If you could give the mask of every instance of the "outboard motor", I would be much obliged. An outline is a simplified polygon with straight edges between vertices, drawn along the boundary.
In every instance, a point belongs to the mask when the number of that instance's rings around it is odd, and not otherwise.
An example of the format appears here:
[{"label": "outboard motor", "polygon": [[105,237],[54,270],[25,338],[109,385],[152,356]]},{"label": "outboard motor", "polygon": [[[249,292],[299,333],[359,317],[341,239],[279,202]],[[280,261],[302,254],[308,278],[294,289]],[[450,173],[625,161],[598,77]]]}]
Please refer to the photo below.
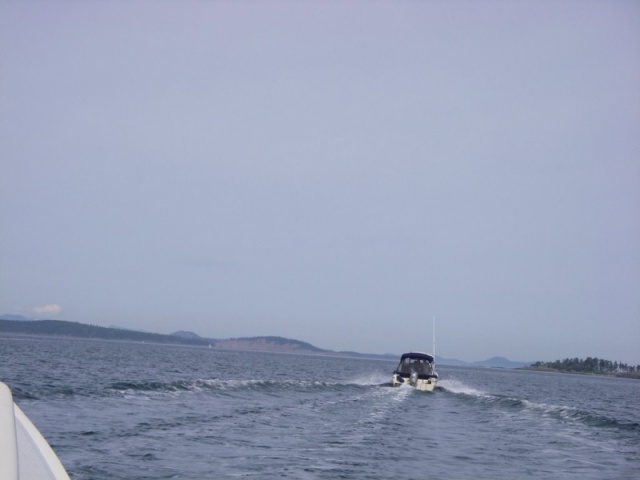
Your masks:
[{"label": "outboard motor", "polygon": [[417,383],[418,377],[418,373],[414,371],[413,371],[410,376],[410,382],[412,385],[416,385]]}]

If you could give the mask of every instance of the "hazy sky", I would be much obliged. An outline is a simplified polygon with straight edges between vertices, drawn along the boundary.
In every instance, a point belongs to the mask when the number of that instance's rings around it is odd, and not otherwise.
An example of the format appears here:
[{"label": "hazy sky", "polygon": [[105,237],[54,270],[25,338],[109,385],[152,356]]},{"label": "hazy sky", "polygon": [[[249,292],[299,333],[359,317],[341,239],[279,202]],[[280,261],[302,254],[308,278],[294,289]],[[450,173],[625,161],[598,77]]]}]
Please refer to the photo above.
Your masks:
[{"label": "hazy sky", "polygon": [[640,364],[640,1],[252,1],[24,2],[0,1],[0,312],[167,333],[184,328],[212,338],[276,335],[304,340],[322,348],[378,353],[431,349],[431,318],[437,317],[438,355],[472,361],[500,354],[520,361],[592,356]]}]

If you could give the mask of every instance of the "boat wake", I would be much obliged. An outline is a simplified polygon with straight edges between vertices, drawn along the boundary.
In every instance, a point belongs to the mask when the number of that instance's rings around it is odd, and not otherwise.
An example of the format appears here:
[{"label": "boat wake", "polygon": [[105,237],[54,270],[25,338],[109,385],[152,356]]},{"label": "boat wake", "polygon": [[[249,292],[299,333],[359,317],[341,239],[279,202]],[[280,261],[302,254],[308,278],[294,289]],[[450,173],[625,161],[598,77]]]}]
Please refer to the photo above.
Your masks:
[{"label": "boat wake", "polygon": [[454,394],[463,396],[506,411],[518,411],[531,414],[543,418],[551,419],[567,423],[577,423],[592,427],[615,428],[640,432],[640,424],[636,422],[627,422],[608,417],[594,412],[569,406],[540,403],[524,399],[520,399],[502,395],[488,393],[465,384],[461,381],[448,379],[439,381],[439,387],[443,390]]},{"label": "boat wake", "polygon": [[482,391],[469,386],[460,381],[452,379],[439,380],[438,385],[440,389],[456,394],[461,394],[478,397],[487,396],[488,394]]},{"label": "boat wake", "polygon": [[214,393],[218,392],[223,394],[228,391],[275,391],[288,390],[299,391],[322,390],[338,390],[346,388],[365,388],[375,386],[379,386],[384,377],[376,375],[364,377],[359,377],[349,380],[332,382],[328,381],[298,380],[273,380],[251,379],[242,380],[232,379],[211,379],[179,380],[171,382],[120,382],[109,385],[107,391],[123,395],[150,394],[167,394],[176,395],[187,393],[210,392]]},{"label": "boat wake", "polygon": [[501,401],[510,403],[516,408],[532,411],[537,413],[543,417],[556,419],[565,422],[577,422],[591,427],[614,428],[624,430],[640,432],[640,423],[634,422],[627,422],[612,418],[590,411],[573,407],[531,402],[532,401],[503,398]]}]

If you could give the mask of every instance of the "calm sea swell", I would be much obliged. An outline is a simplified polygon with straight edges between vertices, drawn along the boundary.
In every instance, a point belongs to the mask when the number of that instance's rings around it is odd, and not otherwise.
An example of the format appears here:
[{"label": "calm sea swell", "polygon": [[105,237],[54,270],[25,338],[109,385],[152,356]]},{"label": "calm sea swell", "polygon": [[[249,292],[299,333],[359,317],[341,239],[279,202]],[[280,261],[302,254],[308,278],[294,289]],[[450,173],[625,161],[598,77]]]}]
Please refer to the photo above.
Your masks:
[{"label": "calm sea swell", "polygon": [[11,386],[16,401],[47,437],[74,479],[205,479],[209,478],[412,479],[416,478],[482,479],[545,478],[582,479],[636,479],[640,470],[640,416],[638,409],[640,382],[634,380],[505,370],[440,367],[441,388],[431,394],[386,386],[395,362],[259,353],[221,352],[213,349],[4,336],[0,341],[0,378]]}]

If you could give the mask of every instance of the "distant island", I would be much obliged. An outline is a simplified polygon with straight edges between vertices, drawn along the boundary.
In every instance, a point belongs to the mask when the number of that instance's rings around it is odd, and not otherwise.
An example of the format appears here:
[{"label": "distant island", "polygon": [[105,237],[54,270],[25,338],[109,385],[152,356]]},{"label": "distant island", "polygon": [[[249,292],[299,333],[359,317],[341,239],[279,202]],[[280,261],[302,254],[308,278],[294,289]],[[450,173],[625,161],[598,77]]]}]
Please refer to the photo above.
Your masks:
[{"label": "distant island", "polygon": [[209,342],[201,338],[194,339],[185,337],[142,332],[117,328],[110,328],[60,320],[9,320],[2,318],[0,322],[0,333],[7,333],[37,335],[61,336],[92,339],[119,340],[156,343],[173,344],[208,345]]},{"label": "distant island", "polygon": [[594,357],[587,357],[586,359],[572,358],[567,358],[550,362],[543,362],[539,361],[531,364],[528,369],[543,371],[551,371],[573,373],[608,375],[636,378],[640,378],[640,365],[635,366],[620,362],[601,359]]},{"label": "distant island", "polygon": [[[262,336],[221,339],[205,338],[191,331],[181,330],[168,335],[138,331],[119,327],[103,327],[61,320],[34,320],[18,315],[0,315],[0,334],[48,335],[49,336],[151,343],[199,346],[224,350],[236,350],[274,352],[346,357],[397,361],[399,354],[372,354],[349,351],[336,351],[319,348],[307,342],[276,336]],[[474,367],[497,368],[520,368],[528,366],[531,362],[515,362],[502,357],[493,357],[483,361],[469,362],[437,356],[436,360],[440,365]]]},{"label": "distant island", "polygon": [[395,360],[398,356],[389,354],[366,354],[354,352],[338,352],[319,348],[302,341],[275,336],[265,336],[222,339],[203,338],[195,333],[187,331],[178,331],[169,335],[136,331],[122,328],[97,326],[61,320],[30,320],[24,317],[7,319],[8,315],[3,315],[0,319],[0,333],[58,336],[78,338],[167,344],[200,346],[228,350],[244,350],[336,356],[342,356],[388,360]]}]

